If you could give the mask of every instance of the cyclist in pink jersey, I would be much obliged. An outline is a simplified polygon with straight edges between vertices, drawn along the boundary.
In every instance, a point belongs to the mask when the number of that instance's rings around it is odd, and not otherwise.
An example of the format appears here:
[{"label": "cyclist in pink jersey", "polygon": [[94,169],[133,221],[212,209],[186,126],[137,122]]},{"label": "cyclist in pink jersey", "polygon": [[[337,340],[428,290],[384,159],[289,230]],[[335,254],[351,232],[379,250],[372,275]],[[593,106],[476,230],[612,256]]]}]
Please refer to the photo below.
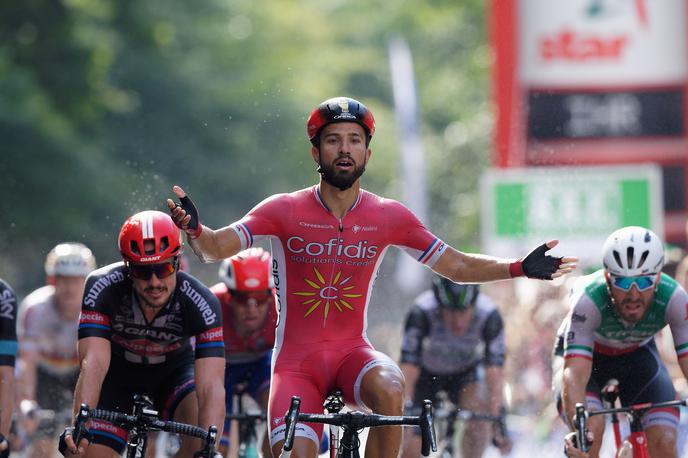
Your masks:
[{"label": "cyclist in pink jersey", "polygon": [[[252,397],[264,411],[267,411],[270,382],[272,349],[274,345],[275,330],[277,319],[270,254],[261,248],[253,247],[223,261],[219,269],[220,282],[210,288],[220,302],[222,309],[226,364],[225,369],[225,410],[227,414],[237,413],[235,409],[234,394],[237,387],[243,387],[242,391]],[[228,449],[236,455],[238,431],[238,426],[226,418],[219,449],[224,457]],[[264,435],[262,446],[263,456],[271,456],[268,438]]]},{"label": "cyclist in pink jersey", "polygon": [[[381,197],[361,189],[359,180],[372,153],[369,144],[375,130],[374,116],[364,105],[353,99],[342,97],[326,100],[312,112],[307,123],[307,133],[312,144],[311,153],[321,177],[317,185],[290,193],[271,196],[256,206],[239,221],[215,231],[200,223],[198,211],[183,189],[175,185],[173,191],[181,203],[167,200],[173,219],[184,230],[195,253],[205,262],[216,261],[231,256],[261,240],[271,242],[273,260],[272,267],[279,315],[273,359],[269,411],[271,439],[274,456],[279,455],[284,436],[284,417],[292,395],[300,395],[302,412],[321,413],[323,400],[332,389],[342,389],[346,402],[384,415],[401,415],[404,407],[404,378],[395,362],[373,348],[366,336],[367,310],[376,273],[388,246],[395,245],[441,275],[458,282],[484,282],[523,276],[545,279],[556,278],[575,269],[576,258],[557,258],[544,254],[558,243],[550,240],[520,260],[496,258],[483,255],[462,253],[447,245],[423,226],[413,213],[399,202]],[[371,430],[366,445],[366,457],[397,457],[403,431],[398,427],[384,427]],[[322,427],[314,424],[298,424],[293,457],[315,457]]]}]

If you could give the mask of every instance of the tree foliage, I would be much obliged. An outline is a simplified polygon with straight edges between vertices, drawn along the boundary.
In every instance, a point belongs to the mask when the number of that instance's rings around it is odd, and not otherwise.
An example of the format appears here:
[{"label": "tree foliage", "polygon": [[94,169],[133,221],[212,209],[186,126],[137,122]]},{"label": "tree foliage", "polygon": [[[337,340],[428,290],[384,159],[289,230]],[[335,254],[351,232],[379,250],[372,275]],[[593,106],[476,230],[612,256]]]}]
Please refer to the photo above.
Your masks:
[{"label": "tree foliage", "polygon": [[52,245],[65,240],[80,240],[93,248],[101,265],[117,260],[116,235],[123,220],[135,211],[151,208],[163,209],[173,183],[183,185],[199,204],[204,221],[214,227],[232,222],[269,194],[288,191],[312,184],[316,178],[303,125],[311,109],[322,100],[341,93],[362,99],[375,113],[378,125],[373,159],[364,178],[364,187],[397,198],[404,184],[397,177],[399,131],[395,124],[388,56],[389,39],[404,36],[413,51],[433,211],[428,226],[458,247],[478,245],[477,177],[488,162],[490,121],[487,84],[490,54],[485,42],[483,2],[434,0],[424,2],[312,0],[270,2],[199,0],[192,2],[153,0],[29,0],[0,3],[0,134],[3,138],[0,162],[2,200],[0,204],[0,273],[22,293],[42,282],[41,261]]}]

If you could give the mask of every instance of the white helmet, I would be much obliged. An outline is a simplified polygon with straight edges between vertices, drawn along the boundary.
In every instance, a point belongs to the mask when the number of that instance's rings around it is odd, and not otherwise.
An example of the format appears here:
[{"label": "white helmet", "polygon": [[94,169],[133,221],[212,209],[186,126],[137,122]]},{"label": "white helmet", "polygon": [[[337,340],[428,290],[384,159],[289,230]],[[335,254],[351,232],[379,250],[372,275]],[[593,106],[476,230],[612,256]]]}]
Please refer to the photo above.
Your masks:
[{"label": "white helmet", "polygon": [[47,276],[87,276],[90,272],[96,268],[96,260],[90,249],[83,244],[75,242],[57,244],[48,254],[44,265]]},{"label": "white helmet", "polygon": [[648,229],[636,226],[628,226],[615,231],[606,240],[602,249],[604,269],[611,275],[626,277],[655,274],[661,271],[664,263],[664,252],[663,243],[655,233]]}]

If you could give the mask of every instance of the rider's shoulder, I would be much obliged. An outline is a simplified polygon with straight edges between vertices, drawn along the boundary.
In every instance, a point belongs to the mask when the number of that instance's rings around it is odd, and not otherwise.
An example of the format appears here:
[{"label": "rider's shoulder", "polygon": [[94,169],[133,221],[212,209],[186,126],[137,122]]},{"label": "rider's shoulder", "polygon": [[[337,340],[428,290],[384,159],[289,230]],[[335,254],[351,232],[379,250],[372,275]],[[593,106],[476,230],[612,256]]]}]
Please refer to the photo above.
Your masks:
[{"label": "rider's shoulder", "polygon": [[53,298],[55,293],[55,288],[51,285],[46,285],[36,289],[28,294],[22,301],[21,308],[24,309],[39,307],[43,304],[47,304],[52,303]]},{"label": "rider's shoulder", "polygon": [[[0,293],[2,293],[16,297],[16,295],[14,291],[8,283],[1,278],[0,279]],[[9,293],[4,293],[6,291]]]},{"label": "rider's shoulder", "polygon": [[197,278],[188,272],[184,271],[177,271],[177,288],[183,287],[183,283],[187,283],[196,288],[201,289],[205,291],[210,292],[210,288],[207,286]]},{"label": "rider's shoulder", "polygon": [[179,271],[177,274],[177,279],[176,290],[182,293],[182,296],[186,296],[195,302],[199,296],[204,298],[208,301],[219,302],[216,296],[210,288],[197,278],[187,272]]},{"label": "rider's shoulder", "polygon": [[90,272],[86,279],[87,286],[96,282],[105,279],[99,283],[117,284],[129,278],[126,267],[123,261],[120,261],[103,266]]},{"label": "rider's shoulder", "polygon": [[132,284],[123,261],[121,261],[104,266],[93,271],[86,277],[84,296],[91,298],[100,297],[105,291],[116,291],[122,288],[131,287]]},{"label": "rider's shoulder", "polygon": [[587,297],[590,298],[597,295],[608,296],[608,292],[603,268],[587,275],[581,276],[573,280],[570,290],[569,295],[572,305],[574,305]]},{"label": "rider's shoulder", "polygon": [[269,196],[263,199],[259,204],[260,205],[272,204],[276,203],[295,202],[306,198],[310,196],[315,191],[314,187],[309,187],[285,193],[276,193]]},{"label": "rider's shoulder", "polygon": [[375,205],[383,207],[388,207],[393,209],[408,210],[408,209],[404,204],[397,200],[376,194],[361,188],[360,192],[361,200],[367,202],[372,205]]}]

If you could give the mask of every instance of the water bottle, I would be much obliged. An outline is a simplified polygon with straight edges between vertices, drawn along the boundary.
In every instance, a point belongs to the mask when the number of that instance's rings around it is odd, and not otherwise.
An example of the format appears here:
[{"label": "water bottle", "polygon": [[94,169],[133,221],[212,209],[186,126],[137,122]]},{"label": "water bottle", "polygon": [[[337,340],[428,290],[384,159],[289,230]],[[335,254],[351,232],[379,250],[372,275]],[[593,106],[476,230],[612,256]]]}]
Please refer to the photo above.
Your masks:
[{"label": "water bottle", "polygon": [[258,458],[258,450],[257,450],[255,438],[253,438],[247,443],[241,444],[238,453],[238,458]]}]

